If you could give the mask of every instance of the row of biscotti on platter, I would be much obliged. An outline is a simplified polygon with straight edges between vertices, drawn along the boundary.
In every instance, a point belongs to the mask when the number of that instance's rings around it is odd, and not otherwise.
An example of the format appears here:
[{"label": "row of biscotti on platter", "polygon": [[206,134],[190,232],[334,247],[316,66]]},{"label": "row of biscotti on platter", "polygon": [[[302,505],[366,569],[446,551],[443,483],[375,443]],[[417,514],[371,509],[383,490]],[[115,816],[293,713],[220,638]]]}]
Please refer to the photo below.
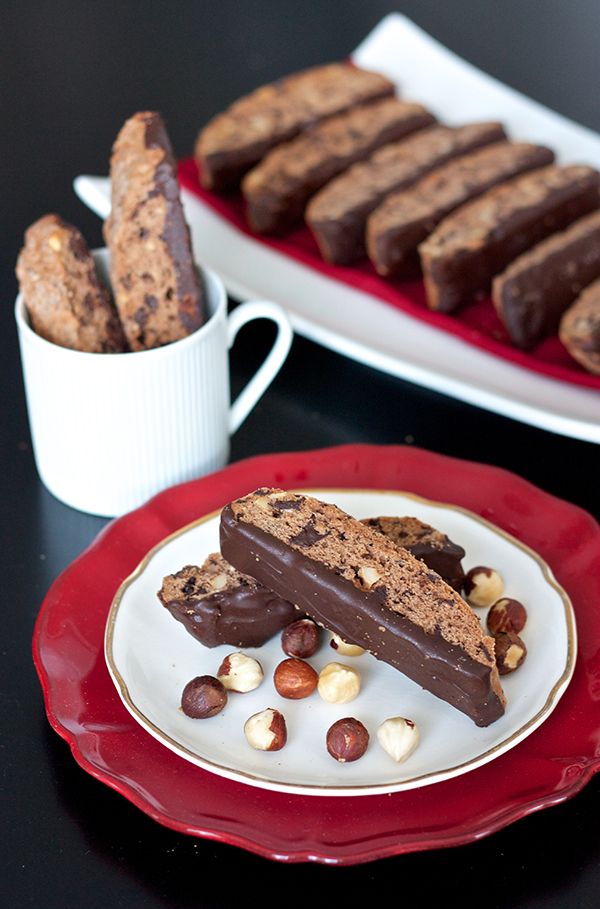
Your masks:
[{"label": "row of biscotti on platter", "polygon": [[104,226],[104,235],[110,254],[110,274],[113,298],[103,284],[86,243],[78,229],[54,214],[43,216],[27,230],[17,265],[17,277],[32,327],[42,337],[61,346],[87,352],[113,353],[151,349],[183,338],[201,326],[206,317],[202,282],[193,260],[190,238],[180,199],[176,163],[162,118],[155,112],[139,112],[124,124],[113,146],[111,164],[112,211]]},{"label": "row of biscotti on platter", "polygon": [[[361,691],[360,672],[339,662],[329,663],[319,674],[305,661],[318,651],[321,627],[332,633],[331,644],[339,658],[367,653],[387,663],[473,719],[476,724],[485,727],[503,715],[506,703],[499,677],[520,667],[528,650],[519,635],[527,619],[526,610],[518,601],[503,597],[503,581],[498,571],[477,565],[465,574],[461,565],[466,551],[440,532],[415,518],[380,517],[358,521],[338,508],[307,495],[264,487],[227,505],[221,514],[221,553],[210,555],[202,567],[188,566],[164,579],[158,599],[189,632],[207,646],[259,647],[282,630],[282,649],[289,658],[275,670],[275,689],[284,698],[307,698],[316,690],[326,702],[342,704],[355,699]],[[238,651],[214,677],[201,677],[186,693],[194,701],[181,709],[200,720],[220,711],[226,700],[215,681],[235,691],[249,691],[261,684],[263,673],[258,661]],[[486,635],[471,606],[489,608]]]},{"label": "row of biscotti on platter", "polygon": [[[383,76],[342,63],[313,68],[256,90],[216,117],[201,131],[196,144],[196,158],[204,186],[219,192],[241,184],[251,228],[261,233],[284,233],[305,218],[325,259],[336,264],[350,264],[367,251],[377,272],[388,278],[401,278],[419,263],[424,273],[428,305],[436,311],[453,312],[493,286],[494,303],[512,341],[526,350],[557,329],[562,315],[585,288],[600,277],[600,175],[587,165],[557,166],[550,148],[508,140],[501,123],[484,122],[455,127],[440,125],[422,105],[396,98],[393,84]],[[591,372],[600,369],[599,302],[591,305],[587,297],[585,342],[573,328],[578,318],[565,319],[560,336],[572,354]]]}]

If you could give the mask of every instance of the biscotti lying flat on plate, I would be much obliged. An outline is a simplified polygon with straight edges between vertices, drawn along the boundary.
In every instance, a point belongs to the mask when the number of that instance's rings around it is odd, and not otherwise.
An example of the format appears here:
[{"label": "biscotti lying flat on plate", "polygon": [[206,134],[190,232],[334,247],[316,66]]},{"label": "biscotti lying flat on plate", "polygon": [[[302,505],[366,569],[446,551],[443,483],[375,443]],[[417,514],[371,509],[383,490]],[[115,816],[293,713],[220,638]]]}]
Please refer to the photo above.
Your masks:
[{"label": "biscotti lying flat on plate", "polygon": [[578,298],[562,317],[559,332],[560,339],[572,356],[589,372],[600,375],[600,280],[597,280],[583,291]]},{"label": "biscotti lying flat on plate", "polygon": [[224,112],[214,117],[199,134],[195,149],[195,156],[203,185],[210,190],[221,191],[235,186],[244,174],[277,144],[291,139],[301,131],[325,118],[342,112],[358,104],[376,100],[394,94],[394,84],[383,76],[345,63],[333,63],[308,69],[259,88],[250,94],[239,99]]},{"label": "biscotti lying flat on plate", "polygon": [[476,294],[487,291],[494,276],[500,272],[517,256],[555,231],[563,229],[580,217],[600,207],[600,174],[591,167],[580,165],[563,167],[551,166],[526,174],[492,190],[448,216],[419,248],[428,304],[432,310],[451,312],[471,301]]},{"label": "biscotti lying flat on plate", "polygon": [[415,257],[418,246],[450,212],[494,186],[519,174],[552,163],[554,154],[547,148],[526,143],[503,141],[456,159],[437,169],[407,190],[390,195],[370,216],[367,223],[367,246],[369,257],[380,275],[392,276],[402,271]]},{"label": "biscotti lying flat on plate", "polygon": [[177,179],[176,164],[162,118],[157,113],[141,112],[126,121],[115,142],[111,159],[112,211],[104,226],[104,236],[110,252],[110,272],[115,302],[131,350],[154,348],[185,337],[201,326],[204,320],[203,288],[192,257],[189,229],[184,218]]},{"label": "biscotti lying flat on plate", "polygon": [[556,331],[562,314],[584,288],[600,276],[600,210],[578,220],[565,231],[554,234],[514,260],[505,271],[493,280],[492,297],[497,312],[514,344],[528,350],[546,336]]},{"label": "biscotti lying flat on plate", "polygon": [[228,644],[238,647],[259,647],[280,630],[300,616],[294,606],[260,584],[253,578],[236,570],[218,553],[213,553],[199,566],[186,566],[175,574],[165,577],[158,595],[160,601],[177,620],[181,622],[189,633],[208,647]]},{"label": "biscotti lying flat on plate", "polygon": [[221,515],[221,550],[227,561],[294,603],[310,617],[346,641],[359,644],[375,656],[395,667],[420,685],[470,716],[477,725],[486,726],[503,715],[505,702],[494,657],[494,640],[484,634],[477,618],[458,594],[425,564],[381,534],[333,506],[308,496],[271,489],[261,489],[226,506]]},{"label": "biscotti lying flat on plate", "polygon": [[280,233],[294,226],[302,217],[308,200],[328,181],[354,163],[367,157],[378,148],[433,123],[435,118],[420,104],[400,101],[394,98],[388,98],[354,108],[348,112],[329,119],[303,133],[292,141],[279,145],[245,176],[241,186],[247,205],[247,216],[252,229],[264,233]]},{"label": "biscotti lying flat on plate", "polygon": [[409,516],[399,517],[380,516],[376,518],[366,518],[361,522],[381,533],[422,561],[452,587],[460,593],[464,580],[464,573],[461,562],[465,555],[463,547],[453,542],[444,534],[430,525],[414,517]]},{"label": "biscotti lying flat on plate", "polygon": [[16,271],[25,305],[33,330],[48,341],[64,347],[86,352],[121,352],[127,349],[124,334],[107,291],[98,278],[94,261],[80,232],[57,215],[50,214],[41,218],[29,227],[25,235],[25,244],[19,256]]},{"label": "biscotti lying flat on plate", "polygon": [[408,187],[427,172],[449,160],[474,149],[504,139],[505,135],[502,125],[495,122],[483,122],[457,127],[433,126],[399,142],[387,145],[375,152],[368,160],[356,164],[334,179],[315,195],[307,207],[306,220],[314,235],[322,255],[326,260],[338,264],[349,264],[365,252],[365,230],[367,217],[389,193]]}]

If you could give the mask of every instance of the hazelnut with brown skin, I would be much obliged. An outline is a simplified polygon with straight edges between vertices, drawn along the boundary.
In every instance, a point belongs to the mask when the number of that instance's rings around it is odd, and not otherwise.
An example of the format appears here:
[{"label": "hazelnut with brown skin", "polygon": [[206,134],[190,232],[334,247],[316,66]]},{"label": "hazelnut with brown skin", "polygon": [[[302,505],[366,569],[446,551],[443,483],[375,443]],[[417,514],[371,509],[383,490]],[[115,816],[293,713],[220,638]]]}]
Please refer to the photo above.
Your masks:
[{"label": "hazelnut with brown skin", "polygon": [[221,682],[213,676],[206,675],[192,679],[183,689],[181,701],[181,708],[186,716],[196,719],[202,719],[214,716],[222,711],[227,702],[227,693]]},{"label": "hazelnut with brown skin", "polygon": [[274,684],[279,696],[290,699],[301,699],[309,696],[317,688],[318,675],[314,668],[304,661],[296,658],[290,658],[281,662],[277,667],[274,674]]},{"label": "hazelnut with brown skin", "polygon": [[521,638],[514,631],[506,631],[494,635],[496,664],[500,675],[506,675],[511,673],[521,666],[525,659],[527,654],[527,649]]},{"label": "hazelnut with brown skin", "polygon": [[320,640],[320,631],[315,622],[307,618],[295,620],[283,630],[281,640],[282,649],[288,656],[292,657],[305,658],[313,656],[319,646]]},{"label": "hazelnut with brown skin", "polygon": [[268,708],[251,716],[244,725],[244,733],[249,744],[255,749],[265,751],[277,751],[282,749],[287,741],[287,730],[284,716],[277,710],[273,708]]},{"label": "hazelnut with brown skin", "polygon": [[501,632],[512,631],[518,634],[522,630],[526,623],[527,617],[527,613],[524,606],[517,600],[509,598],[500,598],[490,609],[487,616],[487,626],[491,634],[496,634]]},{"label": "hazelnut with brown skin", "polygon": [[490,607],[502,594],[504,586],[502,577],[496,570],[485,566],[475,566],[468,571],[463,582],[463,589],[467,601],[471,606],[480,607]]},{"label": "hazelnut with brown skin", "polygon": [[369,743],[369,734],[365,726],[358,719],[348,716],[337,721],[329,728],[326,738],[326,744],[329,754],[340,763],[352,762],[361,758],[366,751]]}]

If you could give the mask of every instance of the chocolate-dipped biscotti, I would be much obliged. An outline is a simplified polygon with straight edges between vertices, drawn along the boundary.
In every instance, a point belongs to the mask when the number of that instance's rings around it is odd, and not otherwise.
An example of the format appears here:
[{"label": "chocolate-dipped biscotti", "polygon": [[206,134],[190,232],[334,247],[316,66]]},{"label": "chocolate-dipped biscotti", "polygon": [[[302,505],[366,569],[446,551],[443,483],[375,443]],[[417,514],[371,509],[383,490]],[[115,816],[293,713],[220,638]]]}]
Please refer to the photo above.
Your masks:
[{"label": "chocolate-dipped biscotti", "polygon": [[494,657],[494,640],[484,634],[477,618],[458,594],[424,563],[376,531],[331,505],[308,496],[271,489],[261,489],[226,506],[221,515],[221,552],[237,568],[294,603],[310,617],[343,639],[360,645],[472,718],[477,725],[487,726],[503,714],[505,702]]},{"label": "chocolate-dipped biscotti", "polygon": [[517,256],[554,232],[565,228],[575,220],[600,206],[600,174],[591,167],[580,165],[546,167],[517,178],[492,190],[448,216],[419,248],[428,304],[432,310],[451,312],[471,301],[476,294],[487,291],[494,276],[500,272]]},{"label": "chocolate-dipped biscotti", "polygon": [[324,186],[311,200],[306,211],[306,220],[315,237],[323,258],[335,264],[348,264],[365,253],[365,232],[367,217],[388,194],[410,186],[426,173],[448,161],[474,149],[502,140],[505,136],[502,125],[495,122],[482,122],[458,127],[434,126],[396,143],[391,143],[378,150],[366,161],[357,163]]},{"label": "chocolate-dipped biscotti", "polygon": [[275,145],[293,138],[304,129],[326,118],[344,111],[356,105],[376,100],[394,94],[394,85],[385,76],[343,63],[332,63],[302,71],[261,87],[233,103],[227,110],[213,118],[200,132],[195,147],[195,157],[199,167],[202,183],[208,189],[221,191],[234,187],[245,173],[261,159]]},{"label": "chocolate-dipped biscotti", "polygon": [[16,270],[23,299],[33,330],[42,337],[58,345],[80,351],[112,353],[127,350],[126,342],[118,317],[107,290],[99,280],[93,259],[79,230],[55,214],[47,214],[29,227],[25,235],[25,244],[19,255]]},{"label": "chocolate-dipped biscotti", "polygon": [[192,256],[189,230],[184,218],[177,179],[176,163],[162,119],[158,113],[140,112],[131,117],[123,126],[113,147],[110,170],[112,194],[112,211],[104,226],[104,236],[110,252],[110,274],[116,305],[130,348],[136,350],[158,347],[187,336],[201,326],[204,320],[203,288]]},{"label": "chocolate-dipped biscotti", "polygon": [[560,339],[572,356],[589,372],[600,375],[600,280],[597,280],[583,291],[579,297],[565,313],[561,319],[559,333]]},{"label": "chocolate-dipped biscotti", "polygon": [[301,616],[294,606],[249,576],[236,570],[219,553],[212,553],[201,566],[186,566],[175,574],[165,577],[158,595],[160,601],[178,621],[182,623],[188,632],[206,646],[211,647],[227,644],[238,647],[257,647],[264,643],[280,630]]},{"label": "chocolate-dipped biscotti", "polygon": [[255,231],[263,233],[280,233],[294,226],[302,217],[308,200],[328,181],[354,163],[367,157],[378,148],[432,123],[435,119],[422,105],[390,98],[353,108],[348,112],[329,119],[303,133],[294,140],[280,145],[270,152],[242,181],[242,190],[246,201],[248,222]]},{"label": "chocolate-dipped biscotti", "polygon": [[447,536],[428,524],[414,517],[381,517],[363,519],[361,523],[365,524],[383,534],[396,544],[404,548],[438,574],[443,580],[457,591],[461,591],[465,576],[461,562],[465,555],[463,547],[451,541]]},{"label": "chocolate-dipped biscotti", "polygon": [[585,287],[600,276],[600,209],[578,220],[566,230],[551,236],[517,258],[492,283],[492,298],[497,312],[514,344],[524,349],[529,349],[545,337],[556,332],[563,313]]},{"label": "chocolate-dipped biscotti", "polygon": [[368,218],[366,235],[368,255],[378,273],[387,277],[400,273],[416,256],[417,247],[450,212],[494,186],[519,174],[552,163],[554,154],[547,148],[526,143],[514,143],[504,140],[450,162],[426,176],[409,189],[389,196]]}]

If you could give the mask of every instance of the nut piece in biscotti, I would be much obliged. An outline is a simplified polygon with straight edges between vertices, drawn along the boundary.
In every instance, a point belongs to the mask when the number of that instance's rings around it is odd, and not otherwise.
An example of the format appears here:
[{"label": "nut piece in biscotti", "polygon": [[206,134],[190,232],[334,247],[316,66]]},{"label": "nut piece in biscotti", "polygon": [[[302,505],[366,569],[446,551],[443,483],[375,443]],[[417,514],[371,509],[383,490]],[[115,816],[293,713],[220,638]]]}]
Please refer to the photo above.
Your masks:
[{"label": "nut piece in biscotti", "polygon": [[406,549],[417,558],[422,560],[426,565],[441,576],[443,580],[460,593],[464,579],[464,573],[461,562],[465,555],[465,550],[451,540],[445,535],[428,524],[412,516],[399,517],[382,517],[364,519],[362,522],[382,533],[398,545]]},{"label": "nut piece in biscotti", "polygon": [[549,149],[535,145],[502,141],[463,156],[440,167],[408,189],[388,196],[368,219],[366,237],[369,257],[378,273],[386,277],[398,274],[415,260],[418,246],[448,213],[500,183],[519,174],[551,163],[555,157]]},{"label": "nut piece in biscotti", "polygon": [[501,274],[493,280],[492,297],[497,312],[514,344],[528,350],[545,337],[556,332],[563,313],[585,287],[600,277],[600,210],[578,220],[566,230],[551,236],[520,256]]},{"label": "nut piece in biscotti", "polygon": [[563,316],[560,325],[560,339],[572,356],[589,372],[600,375],[600,280],[590,285],[578,298]]},{"label": "nut piece in biscotti", "polygon": [[305,495],[265,487],[226,506],[221,515],[221,550],[228,561],[294,603],[307,614],[342,639],[352,641],[472,718],[477,725],[487,726],[503,714],[505,702],[494,657],[494,640],[484,633],[476,616],[463,599],[430,568],[384,535],[348,515],[335,506]]},{"label": "nut piece in biscotti", "polygon": [[501,123],[483,122],[458,127],[436,126],[420,131],[407,139],[385,145],[364,162],[357,163],[324,186],[312,199],[306,210],[306,220],[315,237],[323,258],[335,264],[348,264],[365,253],[365,233],[367,217],[383,200],[388,194],[407,188],[428,172],[450,160],[475,149],[506,138]]},{"label": "nut piece in biscotti", "polygon": [[329,119],[303,133],[295,139],[272,150],[242,181],[242,190],[246,201],[248,221],[253,230],[263,233],[281,233],[293,227],[302,218],[308,199],[331,179],[354,163],[367,157],[374,151],[387,143],[401,138],[434,122],[434,118],[422,105],[388,98],[360,106],[346,113]]},{"label": "nut piece in biscotti", "polygon": [[193,260],[189,230],[185,220],[179,192],[175,160],[162,118],[155,112],[139,112],[125,122],[113,146],[110,169],[112,197],[112,211],[104,226],[104,236],[110,252],[110,273],[115,301],[131,350],[140,350],[158,347],[185,337],[200,327],[204,320],[203,288]]},{"label": "nut piece in biscotti", "polygon": [[342,112],[356,105],[389,96],[394,93],[394,85],[383,75],[355,67],[347,63],[336,63],[311,68],[263,86],[233,103],[227,110],[213,118],[200,132],[195,147],[195,157],[199,167],[202,184],[208,189],[220,191],[234,187],[245,173],[261,159],[275,145],[293,138],[301,131],[325,118]]},{"label": "nut piece in biscotti", "polygon": [[164,578],[158,597],[174,618],[181,622],[188,632],[207,647],[214,647],[224,644],[242,648],[260,646],[297,617],[298,613],[294,606],[260,584],[251,577],[236,571],[218,552],[209,555],[201,566],[186,566],[175,574]]},{"label": "nut piece in biscotti", "polygon": [[33,329],[40,336],[57,345],[85,352],[121,352],[127,349],[124,335],[116,312],[106,289],[99,280],[93,259],[80,232],[55,214],[48,214],[29,227],[25,235],[25,244],[19,255],[16,270],[24,303]]},{"label": "nut piece in biscotti", "polygon": [[528,173],[492,190],[448,216],[419,248],[428,305],[433,310],[451,312],[472,301],[475,296],[488,291],[493,277],[500,272],[517,256],[554,232],[565,228],[579,218],[600,206],[600,174],[591,167],[580,165],[567,166],[551,166]]}]

